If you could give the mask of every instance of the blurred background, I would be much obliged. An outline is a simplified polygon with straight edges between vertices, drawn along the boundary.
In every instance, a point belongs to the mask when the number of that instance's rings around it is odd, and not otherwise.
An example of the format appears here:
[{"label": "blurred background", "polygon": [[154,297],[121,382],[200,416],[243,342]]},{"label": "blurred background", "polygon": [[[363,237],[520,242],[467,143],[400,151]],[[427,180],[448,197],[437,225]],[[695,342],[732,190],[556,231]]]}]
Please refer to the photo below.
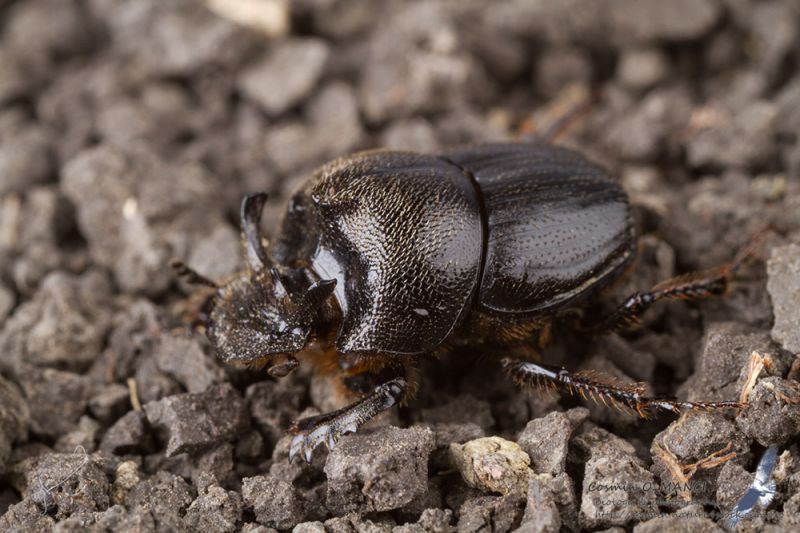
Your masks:
[{"label": "blurred background", "polygon": [[[287,198],[321,163],[357,150],[380,147],[428,152],[464,143],[531,138],[577,107],[585,108],[557,140],[606,165],[631,195],[642,237],[642,268],[620,291],[631,292],[682,271],[722,264],[766,221],[782,225],[789,240],[800,242],[800,3],[796,0],[393,0],[0,0],[0,375],[0,513],[7,528],[27,529],[84,512],[101,512],[125,497],[108,493],[120,461],[133,460],[142,471],[138,500],[156,509],[160,499],[147,491],[165,481],[187,501],[165,498],[164,524],[199,527],[207,515],[179,518],[208,481],[197,472],[215,471],[216,483],[239,492],[243,477],[273,471],[274,480],[302,485],[309,513],[294,512],[286,522],[261,521],[274,527],[343,515],[341,508],[325,508],[323,468],[286,467],[284,430],[306,407],[329,408],[325,390],[310,389],[306,375],[276,384],[264,375],[222,369],[199,336],[189,339],[171,333],[176,321],[171,306],[189,294],[166,265],[177,256],[208,277],[220,278],[242,267],[237,215],[241,194],[264,190],[271,194],[263,224],[268,233],[275,231]],[[590,346],[568,361],[577,365],[594,353],[593,364],[624,379],[645,381],[669,395],[698,368],[685,393],[692,399],[731,399],[741,366],[738,352],[718,365],[698,362],[740,346],[779,353],[768,337],[773,318],[763,270],[730,299],[702,304],[702,319],[695,308],[664,306],[648,316],[655,333]],[[419,399],[423,406],[450,401],[444,411],[414,412],[404,421],[463,419],[487,434],[516,435],[530,419],[554,409],[554,401],[536,404],[493,369],[459,380],[448,372]],[[102,463],[79,487],[105,486],[78,499],[65,487],[61,501],[36,500],[31,488],[56,483],[73,470],[63,456],[78,445]],[[180,441],[183,419],[223,410],[233,404],[244,421],[193,443],[169,444],[149,427],[167,426]],[[430,486],[438,498],[394,517],[415,521],[425,505],[450,507],[465,524],[493,505],[497,516],[521,517],[524,504],[479,500],[472,515],[458,507],[476,494]],[[646,426],[597,410],[591,418],[634,442],[638,456],[651,465],[650,442],[661,426]],[[740,463],[730,476],[741,479],[755,441],[724,420],[711,419],[695,443],[717,437],[737,442]],[[204,404],[175,416],[143,415],[136,402],[169,408],[189,399]],[[581,527],[630,526],[635,518],[581,519]],[[253,491],[242,516],[241,497],[229,531],[253,518]],[[687,465],[724,446],[680,456]],[[561,517],[577,525],[575,508]],[[214,423],[237,419],[226,414]]]},{"label": "blurred background", "polygon": [[[4,276],[18,292],[30,292],[46,272],[80,260],[86,245],[93,260],[111,269],[123,288],[158,295],[171,279],[160,269],[168,255],[182,256],[213,277],[237,267],[235,213],[242,192],[265,190],[273,194],[266,217],[273,227],[285,199],[320,163],[355,150],[377,147],[431,151],[454,144],[515,138],[541,130],[591,93],[597,101],[558,141],[577,147],[611,168],[631,193],[648,197],[655,212],[661,210],[671,184],[684,184],[708,175],[732,180],[762,176],[767,193],[796,177],[800,168],[800,79],[797,75],[799,4],[792,0],[695,0],[509,1],[486,3],[481,1],[217,0],[3,0],[0,4],[0,191],[4,203],[0,253],[19,255],[15,265],[5,261]],[[139,224],[126,231],[123,217]],[[21,219],[26,232],[12,236]]]}]

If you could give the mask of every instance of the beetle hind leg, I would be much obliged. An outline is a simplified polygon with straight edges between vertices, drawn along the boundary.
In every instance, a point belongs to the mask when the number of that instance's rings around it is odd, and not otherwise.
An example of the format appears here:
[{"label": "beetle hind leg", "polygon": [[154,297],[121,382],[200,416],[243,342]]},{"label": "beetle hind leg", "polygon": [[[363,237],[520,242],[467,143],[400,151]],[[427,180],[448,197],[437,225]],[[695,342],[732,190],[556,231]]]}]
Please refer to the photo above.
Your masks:
[{"label": "beetle hind leg", "polygon": [[707,270],[680,275],[657,284],[649,290],[635,293],[629,297],[611,313],[593,322],[580,324],[579,329],[597,334],[616,332],[637,325],[642,315],[656,302],[662,300],[696,300],[725,294],[729,289],[735,272],[746,260],[752,256],[764,237],[769,227],[756,233],[729,263]]},{"label": "beetle hind leg", "polygon": [[404,378],[398,377],[375,387],[371,394],[341,409],[328,413],[302,419],[296,422],[289,431],[295,434],[290,444],[289,459],[290,463],[299,453],[305,461],[310,463],[315,448],[324,442],[329,449],[333,449],[338,439],[343,435],[356,432],[359,427],[382,412],[387,410],[402,400],[408,384]]},{"label": "beetle hind leg", "polygon": [[549,365],[527,362],[516,359],[506,358],[501,361],[503,366],[519,385],[555,388],[607,405],[611,405],[625,411],[635,413],[644,418],[648,418],[656,411],[671,411],[677,413],[687,410],[706,410],[743,407],[741,403],[736,401],[706,402],[694,402],[682,401],[672,398],[647,396],[644,383],[625,384],[593,372],[570,372],[565,369]]}]

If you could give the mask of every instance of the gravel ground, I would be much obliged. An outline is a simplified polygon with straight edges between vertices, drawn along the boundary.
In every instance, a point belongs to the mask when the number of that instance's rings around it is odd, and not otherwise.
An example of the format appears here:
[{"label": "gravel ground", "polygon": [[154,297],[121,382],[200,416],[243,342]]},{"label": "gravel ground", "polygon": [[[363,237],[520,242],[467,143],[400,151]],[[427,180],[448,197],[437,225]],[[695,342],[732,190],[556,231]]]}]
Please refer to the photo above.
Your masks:
[{"label": "gravel ground", "polygon": [[[469,1],[225,0],[188,0],[0,0],[0,530],[11,531],[353,531],[722,531],[722,517],[746,490],[764,447],[780,446],[773,505],[739,523],[739,531],[800,527],[800,176],[800,5],[794,0],[723,0]],[[415,402],[341,442],[332,454],[318,449],[312,464],[288,463],[287,428],[295,418],[337,406],[326,384],[305,367],[279,382],[260,372],[222,367],[202,335],[186,336],[180,317],[192,292],[166,266],[176,256],[211,278],[221,278],[242,268],[236,214],[241,194],[264,190],[271,194],[263,227],[274,231],[287,196],[321,163],[348,152],[378,146],[430,151],[463,143],[518,138],[544,129],[578,98],[595,90],[599,96],[589,111],[558,140],[605,164],[631,195],[642,234],[638,267],[609,297],[613,300],[672,275],[729,261],[748,236],[770,222],[775,227],[728,297],[694,304],[664,303],[651,310],[637,332],[592,339],[564,339],[543,357],[571,368],[594,368],[688,400],[737,399],[746,387],[751,403],[740,412],[694,413],[645,421],[572,398],[530,396],[514,387],[494,359],[463,351],[422,366],[422,385]],[[751,360],[764,365],[755,382],[749,380]]]}]

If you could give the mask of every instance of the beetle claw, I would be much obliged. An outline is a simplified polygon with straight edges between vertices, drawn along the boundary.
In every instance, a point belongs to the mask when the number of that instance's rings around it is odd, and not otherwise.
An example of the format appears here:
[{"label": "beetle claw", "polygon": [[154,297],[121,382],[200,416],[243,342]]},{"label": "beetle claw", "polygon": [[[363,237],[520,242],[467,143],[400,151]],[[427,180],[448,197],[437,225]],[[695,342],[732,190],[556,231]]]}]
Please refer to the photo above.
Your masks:
[{"label": "beetle claw", "polygon": [[339,438],[343,435],[356,432],[360,426],[398,402],[405,390],[406,382],[403,378],[395,378],[375,388],[371,394],[361,400],[334,412],[324,414],[303,419],[295,423],[292,430],[295,434],[290,444],[289,457],[290,463],[300,453],[307,463],[311,462],[314,450],[321,444],[325,444],[329,450],[333,450]]},{"label": "beetle claw", "polygon": [[313,458],[313,451],[321,444],[326,444],[329,450],[333,450],[337,437],[333,428],[328,424],[324,424],[309,431],[303,431],[294,436],[290,444],[289,457],[290,464],[299,453],[306,462],[310,464]]}]

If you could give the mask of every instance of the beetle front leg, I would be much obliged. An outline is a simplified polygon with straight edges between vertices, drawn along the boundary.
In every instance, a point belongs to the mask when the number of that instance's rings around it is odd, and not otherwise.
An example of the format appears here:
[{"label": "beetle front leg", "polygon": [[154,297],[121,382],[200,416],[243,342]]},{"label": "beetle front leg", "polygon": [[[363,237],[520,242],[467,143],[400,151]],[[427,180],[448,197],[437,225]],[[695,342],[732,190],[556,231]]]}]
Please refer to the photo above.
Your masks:
[{"label": "beetle front leg", "polygon": [[686,410],[707,410],[725,408],[741,408],[742,404],[736,401],[706,402],[696,402],[680,401],[674,398],[652,397],[646,395],[646,386],[642,383],[625,384],[595,372],[570,372],[562,368],[508,358],[504,358],[501,363],[519,385],[556,388],[573,394],[577,392],[581,397],[591,399],[596,402],[634,412],[644,418],[649,418],[654,410],[669,411],[677,413]]},{"label": "beetle front leg", "polygon": [[355,432],[366,422],[400,402],[407,388],[407,382],[403,377],[397,377],[378,386],[367,396],[341,409],[328,413],[302,419],[296,422],[290,430],[295,435],[290,444],[289,458],[290,462],[300,453],[306,462],[311,462],[313,451],[318,445],[325,443],[331,451],[334,447],[336,442],[342,435]]}]

